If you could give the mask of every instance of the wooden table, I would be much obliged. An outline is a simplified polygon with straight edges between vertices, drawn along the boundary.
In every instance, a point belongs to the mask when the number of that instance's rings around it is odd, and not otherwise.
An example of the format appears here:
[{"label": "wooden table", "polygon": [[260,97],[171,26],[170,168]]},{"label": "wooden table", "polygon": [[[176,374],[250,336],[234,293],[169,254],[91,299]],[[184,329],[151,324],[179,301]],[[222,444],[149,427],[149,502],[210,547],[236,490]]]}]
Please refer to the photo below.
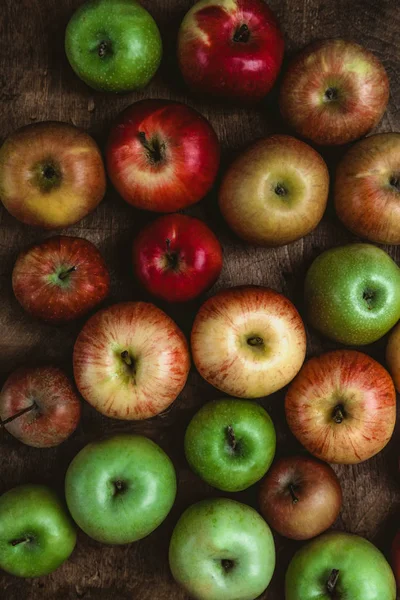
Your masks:
[{"label": "wooden table", "polygon": [[[177,73],[175,54],[176,33],[182,17],[192,3],[188,0],[145,0],[145,4],[160,25],[164,42],[164,61],[155,79],[144,92],[119,96],[94,93],[73,74],[64,55],[63,43],[65,24],[81,0],[2,0],[0,12],[0,133],[2,138],[19,126],[43,120],[63,120],[87,129],[103,146],[113,117],[123,108],[140,98],[171,98],[186,102],[199,109],[215,126],[223,147],[223,171],[234,155],[256,137],[286,130],[277,112],[276,91],[256,109],[244,110],[198,102],[185,91]],[[179,490],[175,506],[165,523],[149,537],[135,544],[118,547],[102,546],[80,533],[76,550],[63,566],[47,578],[22,580],[0,573],[0,597],[9,600],[63,599],[182,600],[187,596],[173,581],[168,568],[167,551],[172,529],[182,511],[191,503],[217,493],[190,472],[183,455],[183,434],[192,415],[205,401],[220,395],[193,370],[186,387],[168,414],[143,423],[123,423],[103,417],[85,404],[79,431],[67,442],[54,450],[38,450],[22,445],[5,432],[0,432],[0,493],[23,482],[47,483],[62,492],[65,471],[72,458],[88,441],[113,432],[140,431],[157,441],[172,457],[179,476]],[[400,14],[397,0],[269,0],[281,21],[290,55],[313,39],[339,36],[355,40],[367,46],[383,61],[391,80],[391,102],[378,131],[390,131],[400,128]],[[323,249],[354,239],[338,222],[331,205],[318,229],[301,241],[278,249],[258,249],[243,244],[231,234],[218,214],[215,192],[187,212],[205,219],[218,234],[224,248],[225,265],[214,290],[239,284],[262,284],[286,293],[302,311],[302,283],[306,268]],[[11,271],[19,250],[50,234],[24,226],[0,209],[0,365],[2,381],[11,370],[24,363],[50,362],[63,366],[71,373],[72,346],[83,321],[64,327],[51,327],[28,318],[14,299],[11,287]],[[374,459],[360,465],[335,467],[344,490],[344,506],[336,528],[367,536],[386,552],[399,520],[400,488],[398,478],[398,445],[392,440],[387,449]],[[152,216],[140,214],[119,199],[110,186],[105,199],[93,214],[64,232],[70,235],[79,235],[96,243],[104,254],[112,272],[112,291],[108,303],[145,298],[131,277],[130,246],[134,233]],[[300,449],[285,423],[282,391],[261,401],[274,420],[278,433],[278,453],[286,454]],[[289,561],[298,544],[276,537],[278,567],[264,599],[283,600],[283,576]],[[182,309],[164,307],[188,335],[199,302]],[[308,330],[308,356],[332,348],[336,345]],[[256,506],[257,486],[234,497]],[[365,350],[383,361],[385,339]],[[323,152],[331,167],[343,152],[343,148]],[[400,249],[390,248],[390,254],[400,262]]]}]

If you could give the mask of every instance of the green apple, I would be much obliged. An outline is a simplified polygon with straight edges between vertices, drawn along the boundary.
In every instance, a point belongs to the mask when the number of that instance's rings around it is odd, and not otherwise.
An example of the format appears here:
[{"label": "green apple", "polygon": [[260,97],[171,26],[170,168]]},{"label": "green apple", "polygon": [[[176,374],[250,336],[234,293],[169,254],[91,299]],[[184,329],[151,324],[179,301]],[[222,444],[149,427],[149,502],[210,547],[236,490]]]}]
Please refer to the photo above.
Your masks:
[{"label": "green apple", "polygon": [[162,42],[158,27],[151,15],[136,0],[87,0],[73,15],[66,28],[65,45],[67,57],[75,73],[87,84],[98,91],[125,92],[142,88],[147,85],[158,69],[162,54]]},{"label": "green apple", "polygon": [[189,424],[185,436],[185,453],[189,464],[196,473],[209,484],[223,491],[236,492],[247,488],[263,477],[273,461],[276,447],[276,435],[273,423],[267,412],[259,405],[252,401],[226,398],[208,403],[202,407]]},{"label": "green apple", "polygon": [[286,591],[285,600],[396,600],[396,586],[393,573],[388,563],[381,552],[367,540],[358,536],[340,532],[330,532],[319,537],[310,542],[296,553],[289,566],[286,576]]},{"label": "green apple", "polygon": [[21,577],[38,577],[46,575],[58,568],[71,555],[76,543],[76,530],[63,505],[56,493],[46,486],[38,485],[22,485],[9,490],[0,497],[0,568],[14,575]]},{"label": "green apple", "polygon": [[308,319],[312,326],[331,339],[349,345],[366,345],[379,339],[384,335],[396,324],[400,317],[400,269],[387,253],[373,245],[357,243],[331,249],[321,254],[312,264],[306,276],[305,285],[305,300]]},{"label": "green apple", "polygon": [[128,434],[119,434],[107,439],[89,444],[81,450],[71,463],[66,474],[65,490],[68,507],[74,520],[85,533],[97,541],[110,544],[124,544],[138,540],[148,535],[161,524],[168,514],[174,502],[176,494],[176,476],[172,462],[159,446],[146,437]]},{"label": "green apple", "polygon": [[275,568],[275,548],[272,533],[267,524],[253,508],[229,499],[217,498],[202,501],[188,508],[180,518],[172,534],[169,551],[169,561],[172,574],[176,581],[183,586],[190,595],[199,600],[254,600],[268,587]]}]

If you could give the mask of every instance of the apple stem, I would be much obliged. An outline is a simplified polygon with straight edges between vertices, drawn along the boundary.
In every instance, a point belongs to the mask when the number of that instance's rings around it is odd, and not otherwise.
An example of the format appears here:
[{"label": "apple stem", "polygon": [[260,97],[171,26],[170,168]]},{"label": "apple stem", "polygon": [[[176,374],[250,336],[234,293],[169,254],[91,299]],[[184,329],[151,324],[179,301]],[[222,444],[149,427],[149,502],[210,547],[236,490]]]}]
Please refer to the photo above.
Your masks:
[{"label": "apple stem", "polygon": [[71,273],[77,270],[77,268],[75,265],[67,270],[62,272],[58,275],[58,278],[62,281],[66,279],[70,273]]},{"label": "apple stem", "polygon": [[258,336],[253,336],[255,337],[249,337],[247,341],[248,345],[255,347],[256,346],[262,346],[264,343],[263,338],[262,338]]},{"label": "apple stem", "polygon": [[121,357],[126,364],[126,365],[131,366],[133,366],[133,361],[128,351],[126,350],[121,353]]},{"label": "apple stem", "polygon": [[344,409],[343,406],[339,405],[338,405],[334,408],[333,415],[333,419],[337,424],[341,424],[343,421],[345,417],[344,413]]},{"label": "apple stem", "polygon": [[337,90],[334,88],[329,87],[325,92],[324,96],[326,101],[329,102],[337,100],[338,96]]},{"label": "apple stem", "polygon": [[104,41],[103,41],[99,44],[98,51],[98,55],[101,59],[102,58],[106,55],[107,49],[107,43]]},{"label": "apple stem", "polygon": [[161,142],[158,137],[154,137],[151,142],[147,140],[145,132],[141,131],[138,134],[139,140],[143,147],[147,150],[149,159],[153,163],[157,163],[162,162],[165,156],[165,144]]},{"label": "apple stem", "polygon": [[294,486],[293,484],[289,484],[289,489],[292,500],[294,504],[297,504],[299,502],[299,498],[296,496]]},{"label": "apple stem", "polygon": [[15,414],[2,421],[0,421],[0,427],[4,427],[4,426],[20,417],[25,414],[29,412],[35,408],[37,408],[37,404],[33,402],[33,404],[21,410]]},{"label": "apple stem", "polygon": [[242,24],[241,26],[237,28],[234,34],[233,38],[233,42],[244,43],[248,42],[250,35],[250,31],[247,25],[246,24]]},{"label": "apple stem", "polygon": [[30,536],[24,536],[26,537],[19,538],[11,541],[10,544],[14,547],[22,543],[31,542],[33,538]]},{"label": "apple stem", "polygon": [[227,433],[228,441],[229,445],[233,451],[236,449],[237,443],[233,427],[230,424],[227,428]]},{"label": "apple stem", "polygon": [[330,575],[326,585],[328,593],[332,594],[335,590],[335,588],[337,584],[339,576],[339,570],[335,569],[333,569]]}]

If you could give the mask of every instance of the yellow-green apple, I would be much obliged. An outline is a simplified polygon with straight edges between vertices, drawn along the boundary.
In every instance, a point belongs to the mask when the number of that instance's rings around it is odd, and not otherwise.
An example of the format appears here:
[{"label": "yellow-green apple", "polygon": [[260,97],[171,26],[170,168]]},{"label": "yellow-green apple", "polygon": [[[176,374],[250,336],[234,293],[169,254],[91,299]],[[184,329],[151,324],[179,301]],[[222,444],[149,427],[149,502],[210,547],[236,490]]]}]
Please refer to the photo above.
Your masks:
[{"label": "yellow-green apple", "polygon": [[212,186],[218,171],[220,155],[219,141],[210,123],[198,112],[185,104],[157,99],[137,102],[125,109],[118,117],[110,133],[107,149],[107,169],[112,183],[125,201],[137,208],[159,212],[173,212],[197,202],[206,195]]},{"label": "yellow-green apple", "polygon": [[224,177],[219,194],[219,203],[222,214],[233,231],[240,237],[250,243],[269,246],[276,246],[286,244],[305,236],[317,226],[323,215],[327,202],[329,187],[329,175],[327,167],[321,156],[312,148],[303,142],[287,135],[275,135],[256,142],[235,160]]},{"label": "yellow-green apple", "polygon": [[60,228],[76,223],[97,207],[105,194],[106,184],[105,172],[101,153],[95,141],[86,133],[72,125],[60,122],[43,122],[26,126],[12,133],[5,141],[0,150],[0,198],[7,210],[23,223],[48,229]]},{"label": "yellow-green apple", "polygon": [[177,397],[185,385],[190,366],[189,352],[185,337],[173,320],[161,310],[152,304],[143,302],[127,302],[113,305],[96,313],[87,321],[76,341],[73,354],[73,362],[75,381],[82,396],[96,409],[107,416],[127,420],[145,419],[156,415],[165,410]]},{"label": "yellow-green apple", "polygon": [[220,291],[204,303],[195,318],[191,335],[191,344],[194,363],[201,376],[212,385],[228,395],[245,398],[255,398],[271,394],[288,384],[299,371],[304,361],[306,349],[306,336],[304,326],[300,316],[291,301],[281,294],[270,289],[257,286],[241,286]]},{"label": "yellow-green apple", "polygon": [[369,459],[384,448],[392,436],[396,420],[396,395],[393,381],[384,367],[366,354],[351,350],[339,350],[325,353],[306,362],[296,378],[289,387],[285,401],[286,418],[290,429],[304,447],[315,456],[330,463],[356,464]]},{"label": "yellow-green apple", "polygon": [[79,317],[85,314],[105,299],[108,294],[110,285],[110,276],[105,262],[97,248],[89,241],[81,238],[62,236],[57,236],[48,239],[41,243],[36,244],[20,254],[15,264],[12,275],[12,283],[15,297],[24,309],[33,316],[52,323],[62,323]]},{"label": "yellow-green apple", "polygon": [[383,65],[372,53],[356,43],[340,39],[329,39],[311,43],[292,60],[284,76],[280,92],[280,106],[283,117],[301,135],[319,144],[326,145],[344,144],[360,138],[378,124],[384,114],[389,98],[389,81]]},{"label": "yellow-green apple", "polygon": [[392,547],[392,564],[397,584],[398,589],[400,590],[400,531],[398,531],[393,542]]},{"label": "yellow-green apple", "polygon": [[398,392],[400,392],[400,323],[398,323],[391,333],[388,342],[386,352],[386,359],[388,366],[390,372],[394,381],[395,386]]}]

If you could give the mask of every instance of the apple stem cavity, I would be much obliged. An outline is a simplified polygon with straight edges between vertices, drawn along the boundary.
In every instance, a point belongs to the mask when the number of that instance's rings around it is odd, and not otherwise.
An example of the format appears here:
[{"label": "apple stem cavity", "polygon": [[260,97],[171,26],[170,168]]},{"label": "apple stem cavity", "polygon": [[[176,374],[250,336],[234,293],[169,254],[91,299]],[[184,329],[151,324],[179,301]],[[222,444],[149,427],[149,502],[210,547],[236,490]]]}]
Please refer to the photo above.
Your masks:
[{"label": "apple stem cavity", "polygon": [[339,576],[339,570],[335,569],[333,569],[330,575],[326,585],[328,593],[332,594],[333,592],[334,594],[335,590],[338,580]]},{"label": "apple stem cavity", "polygon": [[375,295],[374,291],[370,290],[371,289],[366,289],[363,293],[363,298],[367,304],[369,310],[370,309],[372,308],[372,302],[374,299]]},{"label": "apple stem cavity", "polygon": [[287,194],[287,190],[283,184],[278,183],[274,189],[275,194],[279,196],[284,196]]},{"label": "apple stem cavity", "polygon": [[400,192],[400,175],[394,175],[390,178],[389,182],[390,186],[396,190],[398,192]]},{"label": "apple stem cavity", "polygon": [[239,43],[247,43],[250,37],[250,31],[247,25],[245,24],[240,25],[235,31],[233,38],[233,41]]},{"label": "apple stem cavity", "polygon": [[225,572],[227,572],[227,573],[232,570],[235,565],[234,561],[230,559],[221,559],[221,564]]},{"label": "apple stem cavity", "polygon": [[171,251],[170,247],[171,243],[170,239],[166,239],[166,268],[178,271],[179,261],[178,253],[176,252]]},{"label": "apple stem cavity", "polygon": [[335,422],[335,423],[340,424],[342,423],[345,417],[344,409],[343,405],[338,405],[334,408],[333,412],[332,417]]},{"label": "apple stem cavity", "polygon": [[338,92],[336,88],[330,87],[325,91],[324,96],[324,100],[327,102],[333,102],[337,100],[338,98]]},{"label": "apple stem cavity", "polygon": [[34,409],[37,408],[37,404],[34,402],[33,404],[21,410],[20,411],[4,420],[0,421],[0,427],[3,427],[8,424]]},{"label": "apple stem cavity", "polygon": [[141,131],[138,135],[140,142],[147,151],[149,159],[151,163],[156,164],[163,162],[165,157],[165,145],[158,137],[154,137],[151,141],[147,140],[145,132]]},{"label": "apple stem cavity", "polygon": [[291,484],[289,484],[289,490],[292,500],[293,504],[297,504],[299,502],[299,498],[296,495],[294,486],[291,482]]},{"label": "apple stem cavity", "polygon": [[67,270],[60,273],[59,272],[58,278],[62,281],[63,281],[73,272],[77,270],[77,268],[75,265]]},{"label": "apple stem cavity", "polygon": [[121,480],[116,480],[118,481],[113,482],[115,489],[115,494],[118,494],[122,492],[126,489],[126,487],[125,483]]},{"label": "apple stem cavity", "polygon": [[33,541],[33,537],[28,535],[23,537],[22,537],[11,541],[10,544],[14,547],[23,543],[29,543]]},{"label": "apple stem cavity", "polygon": [[99,44],[98,49],[98,55],[101,59],[102,58],[107,54],[108,46],[107,42],[105,41],[103,41]]},{"label": "apple stem cavity", "polygon": [[133,366],[133,360],[128,351],[126,350],[121,353],[121,357],[127,366]]},{"label": "apple stem cavity", "polygon": [[234,430],[232,425],[227,426],[227,435],[228,443],[230,447],[233,452],[235,451],[237,446],[237,442]]},{"label": "apple stem cavity", "polygon": [[249,345],[253,347],[259,347],[264,345],[264,343],[263,338],[262,338],[258,336],[253,336],[247,339],[248,346]]}]

